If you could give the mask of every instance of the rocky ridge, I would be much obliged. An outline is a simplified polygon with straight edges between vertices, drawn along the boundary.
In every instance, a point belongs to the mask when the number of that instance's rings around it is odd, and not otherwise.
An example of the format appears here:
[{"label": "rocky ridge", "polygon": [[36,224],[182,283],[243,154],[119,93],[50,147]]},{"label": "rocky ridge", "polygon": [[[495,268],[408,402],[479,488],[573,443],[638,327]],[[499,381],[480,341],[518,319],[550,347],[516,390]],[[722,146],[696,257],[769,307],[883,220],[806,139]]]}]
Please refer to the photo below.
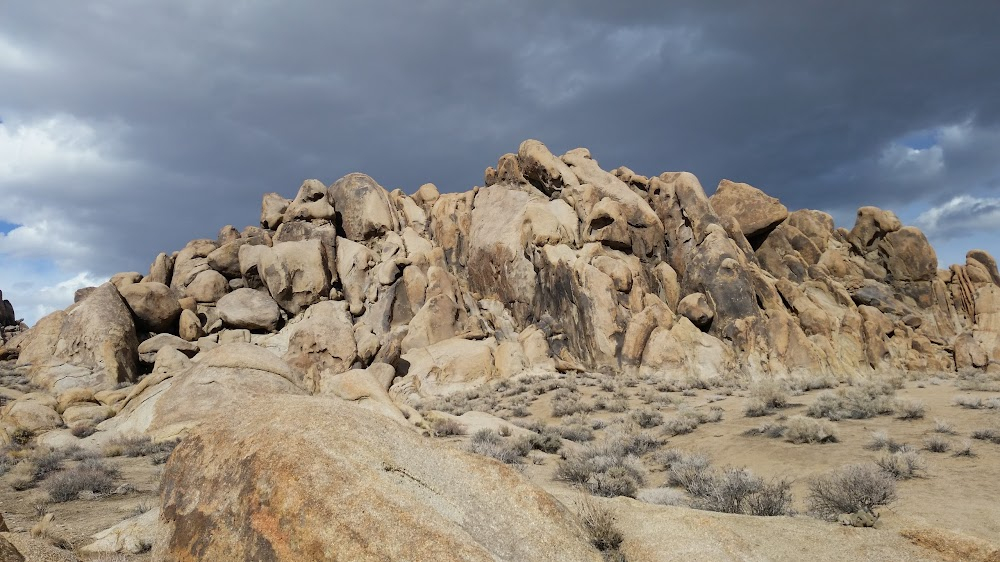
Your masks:
[{"label": "rocky ridge", "polygon": [[[808,210],[792,211],[754,186],[725,180],[709,198],[694,174],[671,171],[649,179],[623,167],[605,172],[584,148],[556,157],[541,142],[529,140],[485,170],[484,187],[446,195],[427,183],[411,195],[385,189],[365,174],[349,174],[329,186],[307,179],[292,200],[275,193],[264,195],[259,226],[223,227],[216,239],[193,240],[178,252],[158,254],[147,273],[119,273],[103,286],[79,291],[74,305],[43,318],[30,330],[6,342],[0,352],[41,391],[12,396],[0,415],[0,436],[27,429],[43,444],[97,446],[120,435],[145,435],[159,441],[184,436],[236,400],[346,400],[409,427],[426,427],[415,406],[420,400],[531,372],[581,371],[688,379],[752,379],[817,374],[845,377],[899,372],[996,371],[1000,365],[1000,277],[995,260],[984,251],[970,251],[965,264],[938,271],[935,252],[919,229],[902,225],[893,213],[873,207],[860,208],[853,229],[836,228],[829,214]],[[163,552],[199,544],[198,537],[174,535],[157,546]],[[71,431],[80,424],[96,425],[97,433],[79,440]],[[467,547],[496,555],[497,549],[473,537]],[[177,529],[178,507],[169,523]]]}]

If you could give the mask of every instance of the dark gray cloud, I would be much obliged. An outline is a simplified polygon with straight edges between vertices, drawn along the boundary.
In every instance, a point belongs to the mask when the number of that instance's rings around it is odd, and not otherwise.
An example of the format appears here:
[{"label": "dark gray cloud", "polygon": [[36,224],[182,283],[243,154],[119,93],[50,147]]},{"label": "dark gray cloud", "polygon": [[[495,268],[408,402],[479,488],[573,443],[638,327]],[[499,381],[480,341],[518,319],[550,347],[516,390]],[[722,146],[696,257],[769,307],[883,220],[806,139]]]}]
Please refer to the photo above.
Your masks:
[{"label": "dark gray cloud", "polygon": [[[223,224],[245,225],[256,221],[260,195],[271,190],[291,197],[302,180],[313,176],[329,183],[351,170],[368,172],[388,188],[412,190],[428,180],[451,192],[482,182],[482,170],[526,138],[539,138],[557,152],[586,145],[606,168],[624,164],[645,175],[683,168],[697,173],[710,193],[721,177],[754,183],[794,208],[821,208],[846,217],[858,206],[942,205],[958,194],[988,199],[1000,190],[1000,96],[1000,74],[992,70],[1000,50],[994,27],[1000,8],[993,0],[950,3],[907,0],[827,2],[617,2],[580,1],[483,3],[431,1],[171,3],[19,2],[6,7],[0,25],[0,73],[5,77],[0,109],[7,146],[30,146],[35,159],[7,172],[0,162],[0,220],[27,225],[0,242],[0,253],[49,256],[67,268],[105,274],[116,270],[145,269],[158,251],[176,249],[190,238],[212,236]],[[915,137],[927,146],[906,146]]]}]

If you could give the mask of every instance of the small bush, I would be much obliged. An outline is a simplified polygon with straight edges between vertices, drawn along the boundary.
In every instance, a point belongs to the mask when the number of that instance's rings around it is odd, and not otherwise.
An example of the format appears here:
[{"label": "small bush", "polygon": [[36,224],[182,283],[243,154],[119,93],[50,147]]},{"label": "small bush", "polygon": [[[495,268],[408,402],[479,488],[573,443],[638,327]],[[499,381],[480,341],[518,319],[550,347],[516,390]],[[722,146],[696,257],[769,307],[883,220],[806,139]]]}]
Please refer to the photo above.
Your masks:
[{"label": "small bush", "polygon": [[864,510],[874,515],[876,507],[892,504],[896,497],[896,481],[875,465],[850,465],[814,479],[809,484],[809,494],[808,501],[811,511],[819,517],[829,520],[836,520],[841,514],[851,514]]},{"label": "small bush", "polygon": [[888,433],[884,431],[875,431],[871,433],[872,439],[865,447],[866,449],[876,451],[885,449],[892,453],[894,453],[902,449],[908,445],[902,444],[889,437]]},{"label": "small bush", "polygon": [[84,461],[78,466],[50,477],[45,484],[45,488],[49,494],[51,500],[55,502],[63,502],[76,499],[80,492],[89,491],[98,494],[107,494],[115,489],[114,481],[120,476],[118,471],[95,459]]},{"label": "small bush", "polygon": [[33,437],[33,432],[26,428],[20,426],[13,429],[10,433],[10,438],[12,443],[19,446],[24,446],[28,444]]},{"label": "small bush", "polygon": [[826,421],[807,418],[802,416],[793,416],[787,420],[787,429],[784,434],[787,440],[793,443],[837,443],[839,439],[835,428],[832,423]]},{"label": "small bush", "polygon": [[742,435],[748,437],[765,436],[771,438],[778,438],[782,437],[787,429],[785,425],[766,423],[757,428],[752,428],[743,432]]},{"label": "small bush", "polygon": [[995,410],[1000,409],[1000,397],[996,397],[984,399],[980,397],[962,396],[958,396],[954,398],[953,402],[957,405],[967,409],[990,409]]},{"label": "small bush", "polygon": [[49,475],[60,470],[64,459],[64,455],[54,450],[50,449],[46,451],[37,451],[27,460],[31,463],[32,469],[32,476],[36,481],[45,479]]},{"label": "small bush", "polygon": [[638,425],[642,428],[647,429],[655,427],[663,423],[663,415],[656,410],[644,409],[632,411],[630,418]]},{"label": "small bush", "polygon": [[777,480],[769,484],[746,468],[728,468],[720,474],[713,474],[707,481],[707,485],[689,491],[694,497],[694,507],[709,511],[760,516],[777,516],[790,514],[791,499],[790,484],[788,480]]},{"label": "small bush", "polygon": [[898,480],[902,480],[909,479],[920,476],[926,469],[926,464],[922,458],[914,451],[910,450],[901,450],[876,460],[876,465],[889,475]]},{"label": "small bush", "polygon": [[870,382],[862,385],[836,391],[825,391],[819,394],[815,402],[807,409],[806,414],[811,417],[826,418],[832,421],[837,421],[841,419],[866,419],[881,415],[889,415],[895,411],[895,404],[893,398],[895,391],[894,386],[887,382]]},{"label": "small bush", "polygon": [[950,435],[954,435],[957,433],[954,428],[952,424],[944,420],[936,419],[935,424],[933,431],[939,433]]},{"label": "small bush", "polygon": [[904,420],[908,420],[923,419],[926,412],[926,405],[920,401],[900,400],[896,402],[895,408],[897,419]]},{"label": "small bush", "polygon": [[988,441],[995,444],[1000,444],[1000,430],[991,428],[986,428],[973,431],[971,435],[973,439]]},{"label": "small bush", "polygon": [[673,449],[666,452],[660,459],[667,470],[667,485],[680,487],[696,495],[703,489],[707,487],[712,474],[710,458],[700,453],[684,453]]},{"label": "small bush", "polygon": [[431,430],[433,435],[437,437],[465,435],[467,430],[463,424],[452,418],[438,417],[431,422]]},{"label": "small bush", "polygon": [[585,499],[579,503],[579,514],[585,528],[590,536],[592,545],[604,554],[606,559],[614,559],[607,553],[616,553],[624,539],[622,534],[615,524],[615,516],[613,511],[589,499]]},{"label": "small bush", "polygon": [[584,486],[593,494],[607,497],[622,496],[635,497],[639,487],[644,483],[644,472],[641,465],[635,456],[625,454],[623,449],[615,443],[605,442],[590,445],[580,451],[567,456],[557,468],[555,475],[556,479]]},{"label": "small bush", "polygon": [[976,456],[972,449],[972,445],[971,441],[967,440],[958,446],[952,454],[953,457],[974,457]]},{"label": "small bush", "polygon": [[491,429],[481,429],[472,435],[467,446],[468,451],[493,458],[505,464],[512,465],[522,464],[523,458],[530,449],[530,444],[527,440],[523,441],[511,439],[506,439],[497,432]]},{"label": "small bush", "polygon": [[950,449],[951,445],[950,441],[940,436],[934,436],[927,438],[924,442],[924,446],[925,450],[935,453],[945,453]]},{"label": "small bush", "polygon": [[557,428],[559,435],[564,439],[580,442],[590,441],[594,439],[594,432],[590,427],[579,424],[574,424],[572,425],[564,425]]},{"label": "small bush", "polygon": [[81,439],[89,436],[94,434],[96,430],[94,426],[87,424],[81,424],[71,427],[71,434],[76,437]]},{"label": "small bush", "polygon": [[109,457],[122,456],[133,457],[148,456],[157,453],[165,452],[169,453],[178,443],[178,441],[167,441],[155,443],[147,436],[127,436],[125,437],[120,437],[110,440],[104,449],[105,456]]}]

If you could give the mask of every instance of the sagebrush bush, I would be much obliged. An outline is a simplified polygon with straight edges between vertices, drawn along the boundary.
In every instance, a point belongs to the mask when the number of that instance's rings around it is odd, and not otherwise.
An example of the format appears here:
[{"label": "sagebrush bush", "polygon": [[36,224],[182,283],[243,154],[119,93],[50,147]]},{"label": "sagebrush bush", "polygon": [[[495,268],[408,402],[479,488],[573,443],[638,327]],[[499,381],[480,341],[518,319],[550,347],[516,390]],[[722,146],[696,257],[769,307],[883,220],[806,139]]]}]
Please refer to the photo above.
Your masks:
[{"label": "sagebrush bush", "polygon": [[952,454],[953,457],[974,457],[976,456],[972,449],[972,445],[971,441],[967,440],[958,446]]},{"label": "sagebrush bush", "polygon": [[637,497],[638,500],[655,505],[674,506],[683,506],[687,504],[684,492],[675,489],[667,488],[655,488],[651,489],[645,489],[641,490]]},{"label": "sagebrush bush", "polygon": [[627,454],[620,444],[609,441],[589,445],[578,451],[568,455],[557,468],[555,475],[556,479],[584,486],[593,494],[608,497],[623,496],[634,497],[645,480],[644,469],[636,456]]},{"label": "sagebrush bush", "polygon": [[80,492],[89,491],[98,494],[107,494],[115,489],[115,480],[121,476],[118,471],[96,459],[91,459],[82,462],[77,466],[54,475],[47,479],[45,483],[45,488],[53,502],[63,502],[76,499]]},{"label": "sagebrush bush", "polygon": [[787,428],[784,434],[785,438],[789,441],[796,444],[805,443],[835,443],[839,441],[836,429],[833,424],[827,421],[808,418],[801,416],[792,416],[786,422]]},{"label": "sagebrush bush", "polygon": [[594,439],[594,431],[590,427],[579,424],[573,424],[571,425],[562,425],[556,429],[562,438],[573,441],[580,442],[590,441]]},{"label": "sagebrush bush", "polygon": [[944,420],[936,419],[935,424],[933,431],[939,433],[951,435],[955,435],[957,433],[954,428],[952,424]]},{"label": "sagebrush bush", "polygon": [[647,429],[655,427],[663,423],[663,415],[658,411],[650,409],[642,409],[638,410],[634,410],[630,415],[631,420],[633,421],[642,428]]},{"label": "sagebrush bush", "polygon": [[896,498],[896,485],[895,480],[875,465],[861,464],[846,466],[816,478],[809,482],[809,491],[808,502],[810,509],[816,516],[829,520],[835,520],[841,515],[855,513],[862,510],[874,515],[877,507],[891,504]]},{"label": "sagebrush bush", "polygon": [[926,405],[922,402],[910,400],[898,400],[895,405],[895,409],[897,418],[903,420],[923,419],[926,412]]},{"label": "sagebrush bush", "polygon": [[524,457],[533,449],[529,438],[505,438],[493,429],[484,428],[474,433],[469,440],[466,448],[471,452],[493,458],[505,464],[512,465],[518,465],[523,464]]},{"label": "sagebrush bush", "polygon": [[932,436],[925,439],[924,444],[925,450],[935,453],[945,453],[950,449],[951,445],[950,441],[940,436]]},{"label": "sagebrush bush", "polygon": [[909,479],[920,476],[926,469],[926,464],[916,451],[908,450],[904,449],[887,455],[877,460],[876,463],[882,470],[892,477],[898,480],[902,480]]},{"label": "sagebrush bush", "polygon": [[905,443],[900,443],[891,438],[885,430],[871,432],[871,440],[865,447],[866,449],[876,451],[885,449],[892,453],[896,452],[907,446]]},{"label": "sagebrush bush", "polygon": [[882,415],[889,415],[895,412],[894,387],[890,382],[868,382],[860,385],[836,391],[825,391],[819,394],[815,402],[807,408],[806,413],[809,417],[826,418],[832,421],[837,421],[843,419],[866,419]]},{"label": "sagebrush bush", "polygon": [[704,484],[688,492],[693,495],[693,506],[699,509],[728,513],[761,516],[775,516],[788,515],[791,510],[791,482],[781,479],[768,483],[745,468],[729,468],[720,473],[712,473]]},{"label": "sagebrush bush", "polygon": [[971,435],[973,439],[988,441],[995,444],[1000,444],[1000,429],[988,428],[974,430]]},{"label": "sagebrush bush", "polygon": [[171,441],[153,442],[148,436],[126,436],[124,437],[118,437],[109,441],[104,448],[104,454],[108,457],[122,456],[133,457],[147,456],[164,453],[169,454],[177,445],[180,442],[176,440]]},{"label": "sagebrush bush", "polygon": [[465,435],[467,431],[465,426],[457,420],[450,418],[438,417],[431,422],[430,427],[432,434],[437,437]]},{"label": "sagebrush bush", "polygon": [[578,504],[578,510],[580,518],[590,537],[592,545],[604,554],[606,559],[615,559],[614,553],[616,553],[624,539],[623,535],[616,525],[614,512],[609,508],[599,505],[591,499],[583,499]]}]

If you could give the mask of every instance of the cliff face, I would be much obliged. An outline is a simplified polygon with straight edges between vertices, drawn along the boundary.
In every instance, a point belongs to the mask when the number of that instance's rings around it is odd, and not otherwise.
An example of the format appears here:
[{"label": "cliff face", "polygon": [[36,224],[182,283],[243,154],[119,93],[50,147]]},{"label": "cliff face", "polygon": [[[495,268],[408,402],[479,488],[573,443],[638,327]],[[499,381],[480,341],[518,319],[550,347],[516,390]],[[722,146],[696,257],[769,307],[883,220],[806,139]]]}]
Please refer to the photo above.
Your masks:
[{"label": "cliff face", "polygon": [[[259,226],[222,229],[217,240],[194,240],[177,253],[158,255],[147,274],[119,274],[111,280],[134,317],[121,319],[122,330],[136,329],[139,342],[160,331],[197,343],[194,353],[221,342],[244,341],[271,349],[299,372],[298,385],[315,393],[325,377],[383,362],[396,368],[384,383],[396,399],[439,393],[529,369],[592,370],[703,378],[738,375],[757,377],[808,373],[841,376],[870,372],[996,369],[1000,361],[1000,275],[991,255],[970,251],[965,264],[938,271],[936,254],[920,230],[902,225],[893,213],[872,207],[860,208],[853,229],[836,229],[829,214],[808,210],[788,211],[780,202],[750,185],[724,181],[710,199],[693,174],[672,171],[648,179],[623,168],[605,172],[584,148],[556,157],[540,142],[528,140],[485,172],[485,187],[444,195],[428,183],[411,195],[387,191],[364,174],[350,174],[328,187],[309,179],[291,200],[274,193],[264,196]],[[7,346],[12,355],[44,338],[47,348],[66,350],[68,320],[46,318],[21,341]],[[45,364],[31,363],[37,373],[64,363],[93,367],[77,355],[55,353]],[[155,351],[140,346],[137,353],[151,364]]]}]

